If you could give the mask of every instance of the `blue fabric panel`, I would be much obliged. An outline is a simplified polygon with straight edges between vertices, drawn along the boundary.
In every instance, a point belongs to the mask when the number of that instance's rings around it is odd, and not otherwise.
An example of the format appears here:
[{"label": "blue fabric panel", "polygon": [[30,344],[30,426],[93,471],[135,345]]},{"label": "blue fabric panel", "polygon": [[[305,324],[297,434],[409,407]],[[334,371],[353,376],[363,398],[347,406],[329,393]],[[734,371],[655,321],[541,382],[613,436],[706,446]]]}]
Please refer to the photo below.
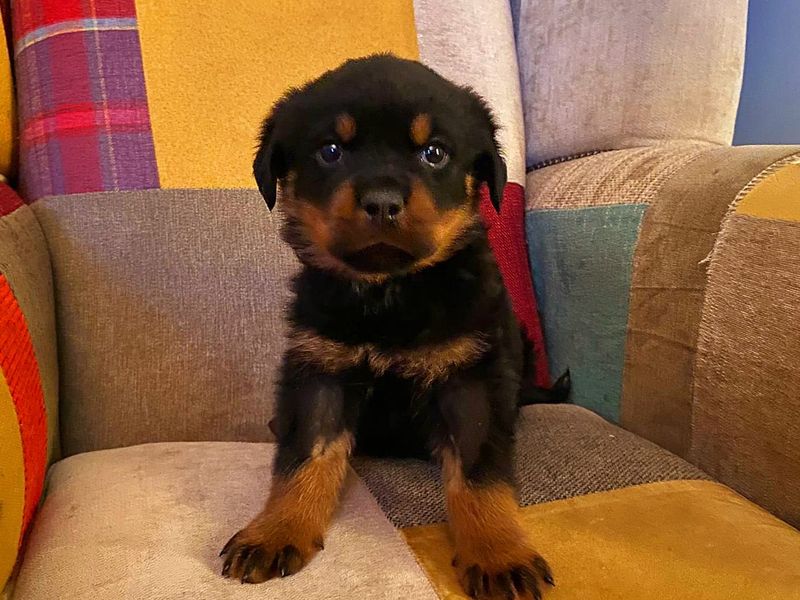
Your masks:
[{"label": "blue fabric panel", "polygon": [[528,211],[526,215],[526,231],[536,292],[552,374],[554,378],[569,366],[572,375],[573,402],[592,410],[617,423],[619,414],[632,266],[632,260],[641,220],[646,207],[643,203],[570,209]]}]

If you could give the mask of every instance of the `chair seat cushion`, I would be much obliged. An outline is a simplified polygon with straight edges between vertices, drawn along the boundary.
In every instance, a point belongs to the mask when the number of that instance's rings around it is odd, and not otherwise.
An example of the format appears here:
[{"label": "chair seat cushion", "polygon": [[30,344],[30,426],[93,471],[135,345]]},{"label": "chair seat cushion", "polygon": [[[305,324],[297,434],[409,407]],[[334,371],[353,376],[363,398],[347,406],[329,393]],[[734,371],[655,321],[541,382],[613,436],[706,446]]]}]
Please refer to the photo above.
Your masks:
[{"label": "chair seat cushion", "polygon": [[[202,598],[207,599],[454,599],[463,598],[449,566],[453,551],[446,532],[436,469],[423,462],[356,459],[323,551],[298,575],[252,587],[220,577],[221,561],[216,555],[223,543],[261,507],[269,482],[269,464],[275,449],[271,444],[212,442],[151,444],[79,454],[57,463],[51,470],[47,496],[29,539],[13,600],[154,599]],[[717,599],[740,598],[800,598],[800,533],[719,484],[703,479],[704,475],[680,459],[576,406],[536,406],[525,409],[518,434],[517,464],[523,520],[556,573],[558,585],[545,597],[590,599],[683,597]]]}]

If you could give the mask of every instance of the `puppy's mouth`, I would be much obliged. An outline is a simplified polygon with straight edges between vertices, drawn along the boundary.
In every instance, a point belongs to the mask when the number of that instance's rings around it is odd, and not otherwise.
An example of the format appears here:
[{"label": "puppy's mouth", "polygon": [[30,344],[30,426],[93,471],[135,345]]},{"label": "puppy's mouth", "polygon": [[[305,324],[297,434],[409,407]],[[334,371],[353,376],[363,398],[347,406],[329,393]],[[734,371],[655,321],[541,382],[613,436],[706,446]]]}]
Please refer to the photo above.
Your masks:
[{"label": "puppy's mouth", "polygon": [[366,273],[389,273],[404,270],[413,264],[416,259],[411,253],[397,246],[383,242],[379,242],[343,256],[342,260],[353,269]]}]

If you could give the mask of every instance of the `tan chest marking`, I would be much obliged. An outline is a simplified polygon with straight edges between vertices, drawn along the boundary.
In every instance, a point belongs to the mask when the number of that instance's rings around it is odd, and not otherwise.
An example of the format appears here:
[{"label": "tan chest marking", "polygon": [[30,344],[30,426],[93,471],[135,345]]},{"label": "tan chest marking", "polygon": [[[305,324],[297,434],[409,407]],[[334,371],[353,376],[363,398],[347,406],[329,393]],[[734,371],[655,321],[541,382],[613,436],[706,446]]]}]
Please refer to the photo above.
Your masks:
[{"label": "tan chest marking", "polygon": [[391,372],[403,377],[415,379],[426,386],[448,376],[456,368],[467,365],[477,360],[485,353],[489,346],[484,337],[478,334],[463,335],[448,341],[407,349],[391,350],[381,349],[372,344],[350,345],[325,338],[308,329],[299,328],[290,333],[288,351],[295,359],[322,368],[325,372],[334,373],[366,363],[375,374],[379,376]]}]

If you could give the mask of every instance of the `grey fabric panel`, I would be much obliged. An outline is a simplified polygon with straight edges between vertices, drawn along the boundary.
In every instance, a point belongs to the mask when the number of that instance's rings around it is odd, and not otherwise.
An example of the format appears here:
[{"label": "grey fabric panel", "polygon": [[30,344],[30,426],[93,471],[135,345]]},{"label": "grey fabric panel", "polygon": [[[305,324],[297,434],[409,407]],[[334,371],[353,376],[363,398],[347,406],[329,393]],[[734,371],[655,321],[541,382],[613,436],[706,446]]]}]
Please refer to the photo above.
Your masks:
[{"label": "grey fabric panel", "polygon": [[33,345],[40,374],[48,423],[48,464],[59,457],[58,366],[57,362],[56,331],[52,271],[46,242],[36,217],[30,207],[22,206],[10,214],[0,218],[0,271],[6,278],[24,314]]},{"label": "grey fabric panel", "polygon": [[152,444],[82,454],[57,463],[51,471],[48,496],[31,532],[16,589],[17,600],[166,600],[189,599],[216,600],[319,600],[346,598],[436,600],[437,596],[401,536],[387,520],[365,487],[351,471],[340,504],[325,540],[325,548],[298,575],[258,585],[245,585],[221,577],[222,560],[216,555],[229,537],[245,524],[262,508],[268,486],[274,444],[205,443]]},{"label": "grey fabric panel", "polygon": [[269,439],[267,423],[272,412],[273,381],[283,348],[283,327],[289,275],[296,269],[294,256],[277,237],[278,217],[269,213],[256,190],[152,190],[52,197],[34,204],[49,245],[53,261],[60,346],[62,439],[65,454],[153,441],[190,440],[234,440],[257,441]]},{"label": "grey fabric panel", "polygon": [[[619,428],[586,409],[571,405],[535,405],[523,408],[517,434],[516,459],[516,474],[520,503],[524,506],[652,482],[685,479],[708,479],[707,475],[684,460],[637,436]],[[445,504],[438,469],[431,463],[410,460],[396,461],[358,457],[353,460],[353,465],[392,522],[399,527],[429,524],[446,520]]]},{"label": "grey fabric panel", "polygon": [[644,2],[640,0],[583,0],[577,3],[561,0],[521,0],[517,13],[517,43],[524,109],[527,165],[591,150],[628,148],[670,139],[698,140],[728,144],[732,138],[741,83],[745,43],[747,0],[670,0],[666,2]]}]

